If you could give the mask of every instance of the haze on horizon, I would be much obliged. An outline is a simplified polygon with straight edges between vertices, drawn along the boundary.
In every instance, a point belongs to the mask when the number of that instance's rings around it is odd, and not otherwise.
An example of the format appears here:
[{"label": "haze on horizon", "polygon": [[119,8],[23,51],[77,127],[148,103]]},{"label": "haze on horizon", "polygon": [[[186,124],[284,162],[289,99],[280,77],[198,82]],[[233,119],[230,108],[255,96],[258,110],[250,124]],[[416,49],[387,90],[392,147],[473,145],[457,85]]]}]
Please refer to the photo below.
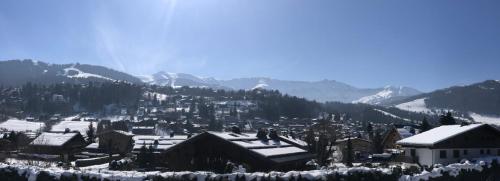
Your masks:
[{"label": "haze on horizon", "polygon": [[18,0],[2,0],[0,7],[0,60],[19,59],[31,59],[53,63],[81,63],[101,65],[136,75],[151,74],[160,71],[187,73],[221,79],[248,77],[268,77],[287,80],[304,80],[313,81],[327,79],[340,81],[359,87],[380,87],[386,85],[405,85],[425,91],[456,85],[468,84],[489,79],[500,79],[500,1],[482,0],[473,1],[451,0],[396,1],[392,0],[374,1],[341,1],[321,0],[315,1],[281,0],[272,1],[262,0],[181,0],[122,1],[116,0],[63,1],[51,0],[38,1]]}]

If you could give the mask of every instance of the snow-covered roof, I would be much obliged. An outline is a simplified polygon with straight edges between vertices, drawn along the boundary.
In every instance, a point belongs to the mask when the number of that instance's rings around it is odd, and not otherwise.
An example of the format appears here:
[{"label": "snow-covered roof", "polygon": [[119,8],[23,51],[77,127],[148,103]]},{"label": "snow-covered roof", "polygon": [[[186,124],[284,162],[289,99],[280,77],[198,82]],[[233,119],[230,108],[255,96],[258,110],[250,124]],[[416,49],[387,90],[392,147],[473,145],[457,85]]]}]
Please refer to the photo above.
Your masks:
[{"label": "snow-covered roof", "polygon": [[208,132],[211,134],[227,140],[253,140],[257,139],[256,134],[251,134],[253,135],[242,133],[244,134],[238,134],[230,132]]},{"label": "snow-covered roof", "polygon": [[233,143],[235,143],[246,148],[266,148],[280,146],[289,146],[291,145],[285,142],[282,142],[270,140],[266,142],[259,140],[250,140],[252,141],[246,140],[242,140],[244,141],[233,141]]},{"label": "snow-covered roof", "polygon": [[24,120],[12,119],[10,119],[0,124],[0,129],[3,129],[8,131],[25,132],[36,132],[44,127],[45,127],[45,123],[41,122],[35,122]]},{"label": "snow-covered roof", "polygon": [[402,128],[398,128],[397,130],[402,139],[404,139],[412,136],[414,135],[407,130],[408,129]]},{"label": "snow-covered roof", "polygon": [[112,130],[114,131],[121,134],[128,136],[134,136],[134,134],[120,130]]},{"label": "snow-covered roof", "polygon": [[274,148],[256,149],[252,149],[252,151],[256,152],[263,155],[267,157],[281,155],[286,155],[296,153],[307,153],[307,151],[297,147],[276,147]]},{"label": "snow-covered roof", "polygon": [[31,142],[31,145],[51,146],[61,146],[68,142],[69,141],[74,137],[78,135],[80,133],[60,133],[44,132]]},{"label": "snow-covered roof", "polygon": [[[312,155],[305,150],[299,147],[306,143],[297,139],[293,139],[280,136],[280,140],[269,140],[265,141],[261,140],[256,137],[256,133],[244,133],[238,134],[231,132],[208,132],[208,133],[216,136],[246,149],[257,154],[274,159],[278,159],[274,161],[282,162],[283,161],[291,161],[297,159],[310,158]],[[295,155],[303,155],[298,157],[292,157]]]},{"label": "snow-covered roof", "polygon": [[438,127],[422,133],[401,140],[397,142],[397,144],[406,145],[432,146],[437,143],[447,139],[466,132],[474,129],[484,125],[485,124],[471,124],[469,125],[447,125]]}]

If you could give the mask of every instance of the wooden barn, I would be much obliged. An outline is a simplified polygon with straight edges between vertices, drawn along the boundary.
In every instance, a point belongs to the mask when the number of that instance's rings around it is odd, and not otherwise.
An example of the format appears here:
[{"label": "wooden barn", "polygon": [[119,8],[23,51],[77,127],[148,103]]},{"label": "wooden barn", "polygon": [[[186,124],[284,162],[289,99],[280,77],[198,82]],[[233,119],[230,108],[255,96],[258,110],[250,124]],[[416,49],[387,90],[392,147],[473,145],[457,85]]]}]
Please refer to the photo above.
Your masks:
[{"label": "wooden barn", "polygon": [[110,130],[112,131],[107,131],[98,135],[99,140],[98,147],[99,149],[109,153],[125,154],[131,152],[133,148],[134,142],[133,138],[134,134],[119,130]]},{"label": "wooden barn", "polygon": [[61,133],[57,132],[44,132],[36,138],[31,142],[27,151],[32,153],[41,154],[59,155],[63,156],[64,160],[66,161],[71,158],[73,154],[79,152],[87,145],[83,137],[80,133],[76,132]]},{"label": "wooden barn", "polygon": [[163,153],[163,158],[170,169],[178,171],[183,170],[205,170],[217,172],[223,172],[228,162],[238,165],[243,165],[247,171],[264,171],[275,170],[284,171],[304,168],[307,161],[311,160],[315,156],[303,148],[302,141],[290,138],[280,136],[270,139],[261,137],[257,138],[255,134],[245,134],[229,132],[204,132],[171,147]]}]

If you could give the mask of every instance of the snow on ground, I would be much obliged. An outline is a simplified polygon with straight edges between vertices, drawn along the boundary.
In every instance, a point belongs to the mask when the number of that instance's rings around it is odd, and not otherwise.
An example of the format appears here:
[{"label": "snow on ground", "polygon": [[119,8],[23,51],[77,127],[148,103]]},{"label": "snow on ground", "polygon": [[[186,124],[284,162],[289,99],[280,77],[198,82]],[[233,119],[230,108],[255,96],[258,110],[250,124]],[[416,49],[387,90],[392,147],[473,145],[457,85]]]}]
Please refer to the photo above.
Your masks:
[{"label": "snow on ground", "polygon": [[376,94],[368,96],[363,97],[357,100],[353,101],[353,103],[368,103],[379,104],[381,100],[387,99],[392,97],[394,94],[393,90],[387,88],[381,91]]},{"label": "snow on ground", "polygon": [[[210,172],[201,171],[191,172],[159,172],[155,171],[151,172],[125,171],[112,171],[108,170],[107,164],[104,164],[80,168],[76,170],[72,169],[65,170],[59,167],[51,165],[44,165],[36,166],[31,163],[16,160],[7,162],[0,163],[0,169],[8,167],[15,168],[20,175],[25,174],[29,181],[35,181],[37,174],[44,171],[59,179],[62,175],[70,175],[74,174],[78,177],[87,176],[101,180],[107,179],[112,181],[116,180],[129,181],[136,181],[150,179],[155,176],[160,176],[167,179],[170,178],[194,180],[204,180],[217,177],[222,178],[219,180],[237,180],[237,176],[245,176],[245,180],[259,180],[263,179],[280,180],[287,180],[296,179],[300,177],[307,180],[328,180],[327,176],[336,174],[343,175],[351,175],[357,173],[379,172],[385,174],[392,174],[391,168],[371,168],[358,166],[349,168],[344,166],[340,166],[328,169],[301,171],[277,172],[273,171],[268,173],[259,172],[251,173],[246,173],[237,170],[233,173],[223,174],[217,174]],[[446,171],[449,175],[457,177],[461,171],[468,171],[475,170],[481,172],[486,167],[490,167],[493,160],[499,160],[500,157],[486,157],[480,158],[475,162],[470,162],[465,160],[461,163],[452,164],[445,166],[437,165],[430,171],[424,171],[418,174],[412,175],[404,175],[399,178],[399,181],[404,181],[427,180],[431,178],[441,177]]]},{"label": "snow on ground", "polygon": [[469,113],[470,117],[472,117],[474,120],[476,122],[489,124],[500,125],[500,117],[488,116],[482,115],[475,113]]},{"label": "snow on ground", "polygon": [[75,116],[71,116],[63,118],[64,121],[72,121],[74,119],[78,119],[81,117],[78,115],[73,115]]},{"label": "snow on ground", "polygon": [[266,82],[265,80],[259,80],[257,85],[256,85],[250,90],[259,89],[263,89],[269,86]]},{"label": "snow on ground", "polygon": [[19,131],[36,132],[46,126],[45,125],[43,122],[32,122],[24,120],[14,119],[10,119],[0,124],[0,129],[5,129],[9,131]]},{"label": "snow on ground", "polygon": [[408,111],[413,112],[423,113],[432,114],[433,111],[432,110],[427,108],[425,103],[425,99],[427,98],[420,98],[422,99],[417,99],[412,101],[400,104],[395,106],[397,108]]},{"label": "snow on ground", "polygon": [[[79,131],[82,135],[86,135],[86,131],[88,130],[88,126],[90,125],[90,122],[84,121],[61,121],[61,122],[57,124],[52,127],[51,131],[65,131],[66,128],[68,128],[72,131]],[[95,129],[96,127],[97,129],[97,122],[92,122]]]},{"label": "snow on ground", "polygon": [[104,120],[110,120],[111,122],[115,122],[125,120],[130,120],[130,116],[126,115],[115,115],[111,116],[108,116],[102,117],[99,119]]},{"label": "snow on ground", "polygon": [[[103,79],[114,81],[114,79],[113,79],[99,75],[95,74],[87,73],[80,70],[76,68],[75,69],[75,65],[72,66],[64,69],[64,75],[70,78],[87,78],[91,77]],[[70,72],[70,71],[72,71],[71,75]]]},{"label": "snow on ground", "polygon": [[500,157],[484,157],[486,158],[482,158],[474,159],[475,160],[479,160],[474,163],[472,163],[469,161],[464,160],[464,162],[462,163],[456,163],[445,166],[443,166],[439,164],[435,165],[435,168],[429,172],[424,170],[422,173],[414,175],[404,175],[400,177],[399,181],[409,181],[428,180],[431,178],[435,178],[443,176],[443,173],[446,172],[451,176],[456,177],[460,174],[461,171],[468,171],[475,170],[480,172],[483,170],[483,166],[485,166],[490,167],[493,160],[500,160]]},{"label": "snow on ground", "polygon": [[381,172],[385,174],[391,174],[391,170],[388,168],[374,168],[360,167],[329,169],[302,171],[278,172],[273,171],[268,173],[259,172],[249,173],[245,173],[240,169],[236,169],[234,173],[222,174],[216,174],[212,172],[201,171],[191,172],[161,172],[155,171],[149,172],[127,171],[110,171],[105,164],[87,167],[83,167],[77,170],[70,168],[72,169],[65,170],[59,167],[52,166],[48,167],[44,166],[34,166],[18,162],[16,163],[0,163],[0,169],[10,167],[17,169],[18,174],[25,174],[29,181],[35,181],[38,174],[42,171],[47,172],[58,179],[63,175],[70,175],[75,174],[77,177],[86,176],[100,180],[105,180],[105,179],[113,181],[117,180],[126,181],[140,181],[157,176],[165,178],[187,179],[190,180],[206,180],[206,178],[213,178],[217,177],[222,178],[219,180],[236,180],[238,176],[245,176],[246,180],[258,180],[270,178],[276,181],[278,177],[281,180],[288,180],[299,177],[299,175],[303,178],[309,180],[327,180],[327,175],[338,173],[338,174],[343,175],[351,174],[359,172]]},{"label": "snow on ground", "polygon": [[403,120],[408,122],[412,122],[412,120],[406,118],[402,118],[391,113],[378,109],[372,109],[383,114],[394,118]]}]

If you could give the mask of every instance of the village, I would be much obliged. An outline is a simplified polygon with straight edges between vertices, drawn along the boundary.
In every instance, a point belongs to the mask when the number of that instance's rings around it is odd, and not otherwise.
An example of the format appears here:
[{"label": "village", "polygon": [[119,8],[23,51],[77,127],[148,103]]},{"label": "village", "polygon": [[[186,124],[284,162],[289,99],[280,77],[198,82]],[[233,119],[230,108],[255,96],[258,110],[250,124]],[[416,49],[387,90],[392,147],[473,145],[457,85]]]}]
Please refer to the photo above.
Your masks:
[{"label": "village", "polygon": [[[114,171],[163,172],[188,171],[209,171],[220,174],[235,173],[280,171],[284,172],[363,167],[380,169],[385,168],[404,167],[407,173],[419,173],[426,170],[432,170],[436,164],[445,165],[489,157],[500,156],[500,132],[497,127],[486,124],[461,122],[456,120],[451,115],[442,115],[441,125],[431,126],[427,121],[407,124],[394,124],[353,121],[343,114],[320,113],[316,118],[294,118],[280,117],[277,122],[257,117],[248,117],[249,113],[258,108],[258,104],[250,100],[217,100],[212,97],[202,97],[197,103],[191,95],[171,96],[154,92],[145,91],[136,111],[132,112],[118,106],[108,108],[109,113],[105,116],[86,112],[65,116],[58,114],[51,115],[45,122],[34,117],[10,118],[0,124],[1,135],[0,149],[3,162],[8,164],[23,163],[31,164],[35,166],[58,167],[62,169],[93,169]],[[63,95],[51,95],[52,101],[64,104],[66,100]]]}]

